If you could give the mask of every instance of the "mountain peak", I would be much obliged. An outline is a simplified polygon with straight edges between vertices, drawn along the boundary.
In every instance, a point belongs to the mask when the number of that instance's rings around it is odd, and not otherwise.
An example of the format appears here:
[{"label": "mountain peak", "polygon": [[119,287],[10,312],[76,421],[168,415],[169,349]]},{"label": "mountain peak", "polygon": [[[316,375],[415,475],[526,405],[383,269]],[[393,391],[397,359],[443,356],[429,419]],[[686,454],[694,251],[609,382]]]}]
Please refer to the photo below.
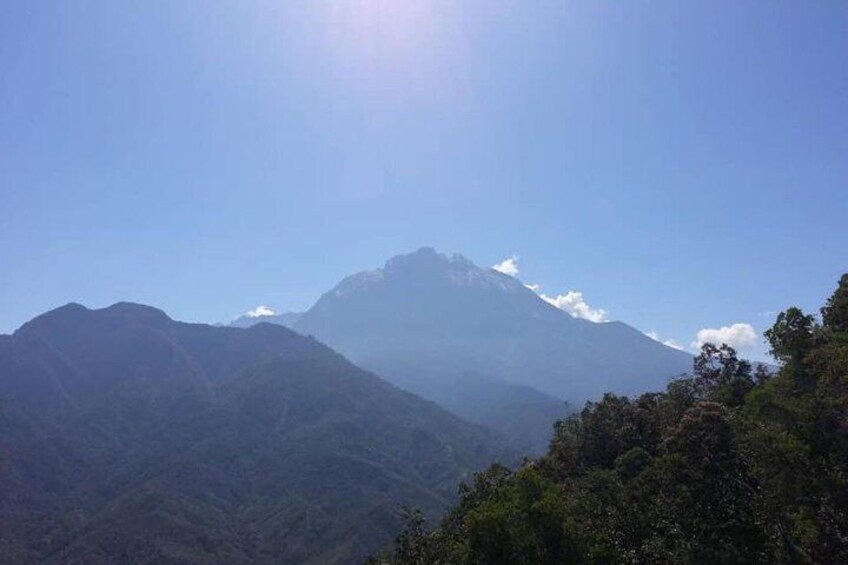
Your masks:
[{"label": "mountain peak", "polygon": [[164,312],[154,307],[128,302],[120,302],[102,309],[90,309],[78,303],[70,303],[47,312],[22,325],[15,333],[25,334],[29,332],[37,332],[41,330],[80,324],[87,320],[105,319],[124,322],[131,322],[149,325],[158,325],[172,320]]},{"label": "mountain peak", "polygon": [[486,274],[487,270],[481,268],[464,256],[458,253],[450,255],[441,253],[430,247],[422,247],[416,251],[406,254],[397,255],[388,260],[382,270],[387,276],[398,274],[411,273],[418,275],[435,275],[442,276],[448,273],[467,273],[472,272],[481,275]]},{"label": "mountain peak", "polygon": [[422,247],[415,251],[410,253],[397,255],[389,259],[385,264],[383,271],[395,271],[407,268],[431,268],[443,269],[447,268],[460,269],[479,269],[478,266],[461,254],[455,253],[449,256],[447,254],[441,253],[431,247]]},{"label": "mountain peak", "polygon": [[427,257],[427,256],[434,257],[445,257],[445,255],[435,250],[435,248],[428,246],[423,246],[415,251],[405,255],[415,255]]},{"label": "mountain peak", "polygon": [[173,320],[163,311],[151,306],[129,302],[119,302],[96,312],[101,312],[110,316],[138,322],[157,323]]},{"label": "mountain peak", "polygon": [[472,287],[495,288],[507,291],[523,290],[523,286],[518,281],[491,270],[481,268],[462,255],[457,253],[449,256],[430,247],[423,247],[411,253],[397,255],[389,259],[382,268],[361,272],[346,278],[329,294],[338,297],[352,293],[388,287],[399,289],[418,290],[422,288]]},{"label": "mountain peak", "polygon": [[692,357],[647,339],[640,332],[624,324],[597,324],[574,317],[544,300],[516,278],[489,268],[479,267],[461,255],[448,256],[428,247],[390,259],[383,268],[348,276],[301,317],[293,328],[303,334],[311,334],[367,367],[421,393],[428,394],[430,382],[455,380],[470,372],[533,388],[578,403],[608,391],[627,394],[645,391],[690,368]]},{"label": "mountain peak", "polygon": [[444,254],[437,252],[433,247],[422,247],[415,251],[410,253],[397,255],[391,258],[386,262],[383,270],[387,272],[398,271],[411,268],[424,268],[443,267],[449,263],[448,257]]},{"label": "mountain peak", "polygon": [[80,304],[72,302],[54,309],[46,312],[27,322],[17,329],[15,334],[26,333],[38,328],[52,326],[59,324],[72,323],[82,319],[92,311]]}]

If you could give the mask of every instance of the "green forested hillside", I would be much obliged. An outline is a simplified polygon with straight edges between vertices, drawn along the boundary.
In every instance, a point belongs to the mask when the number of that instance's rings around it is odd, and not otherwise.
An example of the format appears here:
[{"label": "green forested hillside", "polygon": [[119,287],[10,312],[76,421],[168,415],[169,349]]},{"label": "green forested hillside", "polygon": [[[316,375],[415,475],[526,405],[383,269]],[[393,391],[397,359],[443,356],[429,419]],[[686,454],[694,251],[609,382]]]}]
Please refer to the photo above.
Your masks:
[{"label": "green forested hillside", "polygon": [[10,336],[0,336],[0,564],[121,564],[352,563],[387,544],[402,525],[398,506],[414,506],[438,516],[449,504],[460,481],[504,454],[497,439],[426,401],[399,390],[355,366],[325,346],[282,327],[263,324],[245,330],[175,322],[156,309],[132,304],[119,304],[99,311],[72,304],[39,317]]},{"label": "green forested hillside", "polygon": [[581,413],[558,423],[548,453],[513,472],[496,464],[461,489],[461,501],[435,530],[429,531],[419,515],[413,514],[387,561],[399,564],[766,564],[848,563],[848,275],[843,276],[835,293],[822,309],[821,322],[793,307],[780,314],[766,336],[781,367],[777,374],[755,371],[729,347],[706,345],[696,360],[691,377],[671,381],[665,391],[628,398],[609,395],[587,405]]}]

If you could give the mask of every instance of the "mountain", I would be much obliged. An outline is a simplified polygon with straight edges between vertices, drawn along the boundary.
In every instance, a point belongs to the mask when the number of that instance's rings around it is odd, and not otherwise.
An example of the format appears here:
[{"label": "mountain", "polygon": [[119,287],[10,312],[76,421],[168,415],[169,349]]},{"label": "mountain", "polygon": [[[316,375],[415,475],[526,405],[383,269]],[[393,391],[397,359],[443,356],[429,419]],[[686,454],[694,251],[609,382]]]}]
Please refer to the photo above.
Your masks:
[{"label": "mountain", "polygon": [[[664,386],[668,379],[691,369],[692,357],[655,341],[621,322],[595,323],[576,318],[550,305],[515,278],[490,269],[482,269],[458,254],[450,258],[427,247],[416,252],[391,258],[383,268],[349,276],[327,293],[293,325],[298,333],[315,336],[359,364],[403,388],[433,399],[465,417],[503,429],[530,414],[527,426],[545,429],[545,438],[536,437],[536,445],[545,443],[555,414],[564,415],[563,400],[576,406],[607,391],[631,395]],[[481,390],[489,390],[496,399],[481,407]],[[526,404],[530,403],[538,410],[528,411]]]},{"label": "mountain", "polygon": [[[458,378],[452,378],[445,382],[440,382],[438,387],[416,387],[414,383],[401,380],[395,381],[402,387],[423,394],[459,416],[497,432],[510,440],[514,448],[532,455],[538,455],[546,451],[551,437],[553,422],[571,412],[571,408],[566,402],[523,385],[514,384],[466,371]],[[292,312],[280,315],[243,316],[230,323],[232,327],[249,327],[264,322],[290,327],[304,314]]]},{"label": "mountain", "polygon": [[452,499],[459,481],[493,461],[511,457],[491,434],[357,367],[321,343],[277,325],[262,324],[246,329],[179,323],[152,307],[122,303],[98,311],[72,304],[40,316],[0,340],[0,563],[353,563],[389,542],[400,525],[399,505],[418,508],[435,517]]},{"label": "mountain", "polygon": [[302,312],[286,312],[279,314],[248,314],[238,317],[229,324],[231,327],[246,328],[262,323],[269,323],[279,325],[290,328],[292,328],[297,321],[302,316]]}]

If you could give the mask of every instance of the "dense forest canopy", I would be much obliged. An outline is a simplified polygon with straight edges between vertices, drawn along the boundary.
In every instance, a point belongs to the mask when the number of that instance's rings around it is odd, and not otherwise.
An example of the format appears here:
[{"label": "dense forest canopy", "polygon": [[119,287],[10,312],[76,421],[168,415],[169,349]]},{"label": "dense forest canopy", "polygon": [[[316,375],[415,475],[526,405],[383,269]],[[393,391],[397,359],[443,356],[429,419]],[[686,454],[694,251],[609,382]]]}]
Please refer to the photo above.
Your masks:
[{"label": "dense forest canopy", "polygon": [[628,398],[608,394],[573,416],[558,422],[547,454],[512,471],[496,464],[460,489],[461,500],[436,529],[429,530],[419,514],[413,512],[386,561],[398,564],[635,564],[758,564],[848,563],[848,273],[816,318],[794,307],[783,312],[765,335],[781,368],[774,374],[739,359],[732,347],[707,344],[695,360],[692,375],[669,382],[665,391]]}]

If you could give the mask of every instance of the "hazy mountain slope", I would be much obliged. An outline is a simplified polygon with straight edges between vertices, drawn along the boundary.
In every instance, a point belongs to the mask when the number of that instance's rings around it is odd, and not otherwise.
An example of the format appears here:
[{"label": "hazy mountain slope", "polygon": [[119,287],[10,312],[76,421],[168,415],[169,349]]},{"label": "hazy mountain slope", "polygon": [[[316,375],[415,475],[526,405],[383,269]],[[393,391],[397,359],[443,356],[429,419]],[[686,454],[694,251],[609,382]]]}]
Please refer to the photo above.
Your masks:
[{"label": "hazy mountain slope", "polygon": [[260,323],[270,323],[280,325],[291,328],[303,314],[300,312],[285,312],[280,314],[264,315],[243,315],[232,321],[229,326],[233,327],[246,328],[251,327]]},{"label": "hazy mountain slope", "polygon": [[513,444],[526,455],[542,454],[547,450],[552,434],[553,423],[571,413],[574,408],[567,403],[527,386],[514,384],[466,372],[459,380],[446,387],[450,394],[435,394],[434,399],[447,409],[470,421],[478,423],[511,439]]},{"label": "hazy mountain slope", "polygon": [[[660,344],[627,325],[617,322],[598,324],[574,318],[540,299],[516,279],[489,269],[481,269],[461,256],[447,257],[425,247],[417,252],[389,259],[384,268],[351,276],[327,293],[293,326],[299,333],[315,335],[362,366],[371,369],[404,388],[432,398],[466,416],[478,409],[461,388],[470,373],[493,381],[525,385],[551,396],[577,404],[608,391],[631,394],[663,386],[667,379],[690,369],[692,357]],[[451,403],[451,399],[468,397],[472,402]]]},{"label": "hazy mountain slope", "polygon": [[431,403],[397,389],[353,365],[324,345],[278,326],[263,324],[245,330],[174,322],[157,309],[123,303],[98,311],[71,304],[31,321],[12,336],[0,336],[0,461],[4,480],[0,482],[0,563],[202,562],[215,563],[351,563],[390,540],[399,523],[397,507],[402,504],[437,514],[452,496],[460,479],[504,455],[494,438]]}]

